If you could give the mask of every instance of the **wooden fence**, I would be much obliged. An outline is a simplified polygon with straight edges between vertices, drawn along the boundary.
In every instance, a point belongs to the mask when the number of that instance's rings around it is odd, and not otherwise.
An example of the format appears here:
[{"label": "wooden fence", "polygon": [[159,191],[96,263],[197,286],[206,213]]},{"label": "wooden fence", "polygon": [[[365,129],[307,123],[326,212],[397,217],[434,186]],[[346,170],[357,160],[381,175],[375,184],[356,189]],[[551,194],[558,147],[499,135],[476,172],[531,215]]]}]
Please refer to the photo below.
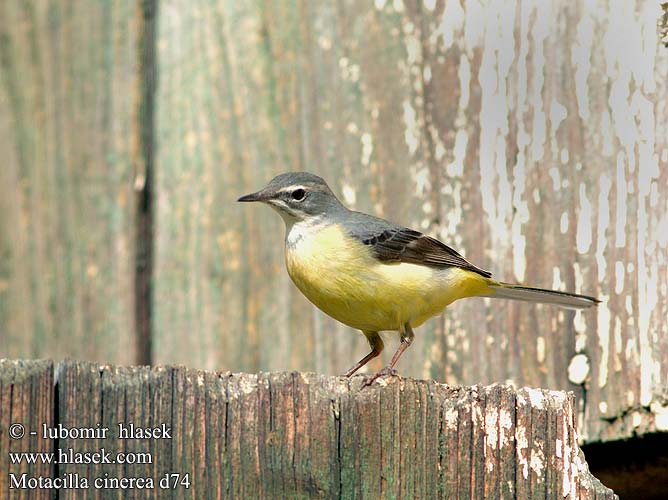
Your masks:
[{"label": "wooden fence", "polygon": [[[250,374],[191,370],[180,367],[122,367],[81,362],[22,361],[0,360],[0,471],[1,498],[53,498],[48,478],[60,480],[57,498],[190,498],[194,499],[247,498],[394,498],[501,499],[510,498],[573,499],[611,499],[618,498],[591,475],[578,444],[573,395],[562,392],[501,386],[454,387],[427,381],[398,378],[382,379],[367,388],[361,375],[350,380],[295,372]],[[22,453],[54,453],[61,463],[46,465],[43,455],[31,466]]]},{"label": "wooden fence", "polygon": [[335,375],[367,352],[364,338],[320,314],[293,288],[283,268],[281,221],[262,207],[238,207],[234,200],[284,170],[311,170],[324,176],[347,204],[436,235],[503,280],[581,291],[604,299],[598,311],[580,314],[479,299],[459,302],[420,328],[400,367],[404,375],[460,384],[504,382],[576,392],[582,435],[589,441],[618,439],[667,429],[668,330],[666,224],[668,169],[666,112],[668,56],[656,26],[663,13],[657,2],[481,2],[394,0],[359,2],[152,0],[69,1],[5,0],[0,2],[0,337],[0,357],[74,359],[128,365],[150,362],[242,371],[305,369]]}]

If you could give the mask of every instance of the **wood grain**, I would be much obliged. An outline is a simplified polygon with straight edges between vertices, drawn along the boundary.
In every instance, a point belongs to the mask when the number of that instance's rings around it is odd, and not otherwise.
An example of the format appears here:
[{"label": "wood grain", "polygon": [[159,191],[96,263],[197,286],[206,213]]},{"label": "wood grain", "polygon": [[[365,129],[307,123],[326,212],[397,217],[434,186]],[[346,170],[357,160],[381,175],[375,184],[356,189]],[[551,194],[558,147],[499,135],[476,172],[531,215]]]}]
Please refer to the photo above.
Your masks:
[{"label": "wood grain", "polygon": [[134,246],[133,132],[137,62],[134,6],[127,2],[52,2],[11,0],[0,2],[0,148],[3,158],[0,181],[0,356],[61,359],[68,356],[92,360],[130,363],[135,361],[133,266]]},{"label": "wood grain", "polygon": [[[364,337],[318,312],[298,293],[283,270],[282,221],[266,207],[237,206],[233,200],[264,185],[273,175],[290,169],[321,173],[349,206],[425,231],[464,253],[468,259],[505,280],[596,295],[604,301],[597,311],[578,313],[512,302],[471,299],[456,304],[417,331],[417,339],[399,365],[402,374],[464,384],[504,382],[576,391],[583,440],[605,440],[664,429],[668,354],[667,264],[668,130],[665,123],[667,54],[657,38],[658,6],[642,2],[510,2],[499,5],[436,1],[307,3],[298,1],[210,3],[169,0],[164,2],[158,37],[161,84],[158,94],[159,180],[156,292],[156,360],[229,370],[313,370],[329,374],[341,373],[368,350]],[[388,335],[388,352],[368,369],[380,369],[394,350],[396,338]]]},{"label": "wood grain", "polygon": [[[0,468],[3,472],[0,476],[0,497],[10,499],[40,499],[47,500],[52,498],[51,491],[46,489],[21,489],[12,484],[12,475],[19,485],[24,474],[28,477],[53,477],[55,469],[53,465],[40,461],[29,465],[25,460],[15,464],[9,453],[31,452],[36,453],[53,451],[53,440],[43,438],[42,425],[50,427],[54,425],[54,406],[55,402],[54,381],[54,362],[45,360],[28,361],[0,359]],[[11,434],[10,426],[22,424],[25,436],[17,439],[16,434]]]},{"label": "wood grain", "polygon": [[[512,1],[498,4],[436,0],[307,2],[302,0],[163,0],[150,12],[153,2],[54,2],[9,0],[0,2],[0,147],[5,159],[0,172],[0,344],[3,357],[79,358],[124,364],[137,360],[231,371],[307,369],[330,375],[341,373],[368,351],[364,337],[320,313],[301,296],[284,272],[281,219],[265,207],[238,206],[234,200],[287,169],[319,172],[349,206],[419,229],[443,240],[500,279],[597,295],[603,300],[597,311],[579,313],[478,298],[459,302],[423,326],[398,367],[403,375],[465,385],[499,382],[575,391],[582,440],[590,442],[667,431],[668,303],[668,154],[666,114],[668,56],[656,25],[663,13],[655,2],[553,2]],[[154,168],[154,240],[137,245],[136,233],[150,234],[140,219],[147,160]],[[136,278],[150,244],[155,258],[151,283]],[[387,335],[387,353],[368,367],[379,369],[395,349],[396,336]]]},{"label": "wood grain", "polygon": [[[369,387],[364,387],[365,376],[346,379],[298,372],[249,374],[192,370],[181,367],[125,367],[68,361],[57,364],[54,382],[52,362],[1,361],[0,366],[0,424],[0,460],[6,461],[10,450],[35,451],[33,438],[9,442],[5,433],[7,421],[24,422],[29,430],[39,428],[42,422],[68,430],[76,428],[110,428],[105,439],[62,439],[45,441],[40,450],[106,451],[113,462],[121,453],[148,456],[151,463],[63,464],[40,473],[89,479],[89,488],[60,490],[62,498],[186,498],[201,499],[246,498],[474,498],[617,499],[591,475],[578,444],[573,394],[498,385],[462,387],[395,377],[381,379]],[[121,438],[118,424],[140,428],[169,428],[169,436],[162,439]],[[154,478],[155,488],[107,488],[104,482],[119,479]],[[173,489],[161,489],[158,482],[167,474],[187,475],[189,486],[178,485]],[[35,498],[32,491],[16,492],[0,481],[1,493],[9,498]],[[28,473],[36,473],[34,466],[23,466]]]}]

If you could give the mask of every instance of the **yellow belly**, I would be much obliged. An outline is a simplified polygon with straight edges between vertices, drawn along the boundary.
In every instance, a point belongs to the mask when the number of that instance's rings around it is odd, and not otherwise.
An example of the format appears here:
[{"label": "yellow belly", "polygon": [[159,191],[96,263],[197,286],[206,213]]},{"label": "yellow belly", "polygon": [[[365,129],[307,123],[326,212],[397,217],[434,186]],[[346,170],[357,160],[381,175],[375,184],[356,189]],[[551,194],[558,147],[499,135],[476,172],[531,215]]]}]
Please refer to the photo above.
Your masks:
[{"label": "yellow belly", "polygon": [[431,317],[439,313],[449,304],[459,298],[478,295],[487,290],[485,278],[474,273],[457,268],[438,269],[407,263],[383,263],[374,258],[369,247],[345,235],[337,225],[331,225],[314,231],[304,230],[294,244],[286,246],[286,264],[290,277],[303,294],[322,311],[341,322],[357,329],[369,331],[398,330],[407,322],[412,326],[418,326]]}]

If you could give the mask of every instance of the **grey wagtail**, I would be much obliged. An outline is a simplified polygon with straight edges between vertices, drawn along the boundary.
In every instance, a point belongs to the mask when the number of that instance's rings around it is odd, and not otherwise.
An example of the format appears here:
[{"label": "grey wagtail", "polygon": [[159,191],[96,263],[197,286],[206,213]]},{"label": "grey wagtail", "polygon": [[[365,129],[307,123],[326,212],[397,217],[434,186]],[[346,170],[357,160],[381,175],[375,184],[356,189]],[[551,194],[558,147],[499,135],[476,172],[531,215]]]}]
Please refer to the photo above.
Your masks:
[{"label": "grey wagtail", "polygon": [[379,331],[398,331],[401,341],[389,365],[376,375],[393,373],[396,362],[413,341],[414,329],[458,299],[477,296],[520,300],[580,309],[596,305],[599,301],[594,297],[495,281],[490,273],[470,263],[456,251],[435,238],[373,216],[348,209],[339,200],[321,177],[305,172],[292,172],[279,175],[260,191],[240,197],[239,202],[263,202],[274,208],[285,221],[285,258],[288,274],[301,292],[316,306],[331,317],[353,328],[361,330],[370,344],[371,351],[344,374],[349,377],[381,352],[384,347]]}]

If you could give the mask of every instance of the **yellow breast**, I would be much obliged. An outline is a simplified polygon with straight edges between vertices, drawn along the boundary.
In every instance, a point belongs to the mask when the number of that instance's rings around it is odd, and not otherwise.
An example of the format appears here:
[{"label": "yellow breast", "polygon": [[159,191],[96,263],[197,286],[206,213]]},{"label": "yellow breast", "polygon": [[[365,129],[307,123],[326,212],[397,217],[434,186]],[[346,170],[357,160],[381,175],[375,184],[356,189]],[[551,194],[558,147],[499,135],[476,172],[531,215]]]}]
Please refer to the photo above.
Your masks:
[{"label": "yellow breast", "polygon": [[350,237],[337,225],[331,225],[310,227],[294,225],[286,237],[286,266],[291,279],[304,295],[319,308],[333,318],[354,328],[369,331],[398,330],[406,323],[418,326],[431,317],[439,313],[449,304],[458,298],[480,294],[487,288],[483,278],[476,274],[456,268],[438,269],[407,263],[382,263],[373,257],[370,247]]}]

